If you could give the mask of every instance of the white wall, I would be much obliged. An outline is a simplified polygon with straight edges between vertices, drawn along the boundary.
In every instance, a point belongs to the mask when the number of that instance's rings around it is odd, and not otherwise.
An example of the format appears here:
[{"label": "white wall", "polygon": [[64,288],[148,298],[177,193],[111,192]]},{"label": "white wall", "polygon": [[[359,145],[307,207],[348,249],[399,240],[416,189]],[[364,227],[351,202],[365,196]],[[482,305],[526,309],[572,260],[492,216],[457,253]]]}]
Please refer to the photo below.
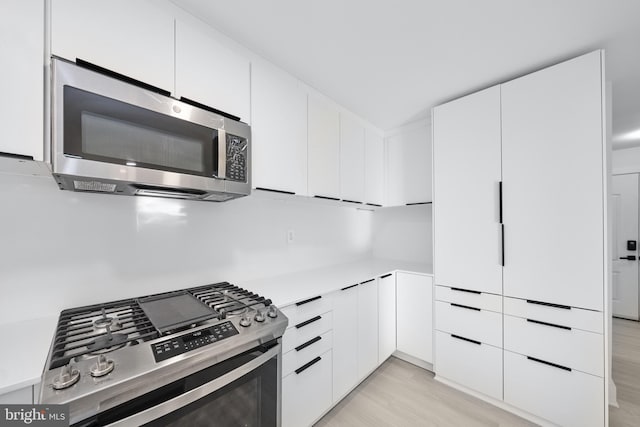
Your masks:
[{"label": "white wall", "polygon": [[632,147],[630,148],[612,150],[612,173],[615,174],[625,173],[640,172],[640,147]]},{"label": "white wall", "polygon": [[[24,166],[24,172],[7,171],[6,160],[0,161],[0,196],[0,282],[3,294],[0,300],[0,323],[57,314],[65,308],[222,281],[236,281],[269,276],[345,262],[371,256],[373,212],[291,200],[276,200],[253,196],[221,204],[155,198],[84,194],[58,190],[52,177],[45,172],[38,176],[33,175],[33,167]],[[286,233],[291,228],[295,233],[294,243],[287,243]]]},{"label": "white wall", "polygon": [[432,264],[433,257],[432,248],[432,209],[430,205],[425,205],[390,207],[376,211],[373,221],[373,257],[382,258]]}]

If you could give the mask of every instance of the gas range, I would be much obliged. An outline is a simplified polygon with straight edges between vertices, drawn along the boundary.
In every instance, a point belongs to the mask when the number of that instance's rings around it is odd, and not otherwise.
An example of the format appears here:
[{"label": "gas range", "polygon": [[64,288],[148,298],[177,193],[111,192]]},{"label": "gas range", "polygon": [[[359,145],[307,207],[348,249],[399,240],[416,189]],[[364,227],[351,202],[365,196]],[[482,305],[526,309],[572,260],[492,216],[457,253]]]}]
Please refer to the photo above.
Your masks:
[{"label": "gas range", "polygon": [[[263,347],[270,348],[276,345],[280,356],[280,339],[287,326],[288,320],[268,299],[226,282],[177,291],[70,309],[61,312],[42,380],[40,402],[50,404],[69,404],[72,424],[125,405],[141,396],[175,383],[218,364]],[[99,423],[90,423],[86,425],[103,425]]]}]

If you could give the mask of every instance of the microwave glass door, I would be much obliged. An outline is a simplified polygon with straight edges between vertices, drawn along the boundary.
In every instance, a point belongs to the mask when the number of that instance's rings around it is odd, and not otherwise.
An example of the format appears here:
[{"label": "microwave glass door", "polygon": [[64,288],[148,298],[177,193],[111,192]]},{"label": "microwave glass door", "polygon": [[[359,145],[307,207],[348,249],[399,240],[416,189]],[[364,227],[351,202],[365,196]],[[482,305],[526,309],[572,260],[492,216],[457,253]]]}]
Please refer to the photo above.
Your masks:
[{"label": "microwave glass door", "polygon": [[210,177],[218,175],[218,130],[203,126],[69,86],[64,86],[64,154],[91,160]]}]

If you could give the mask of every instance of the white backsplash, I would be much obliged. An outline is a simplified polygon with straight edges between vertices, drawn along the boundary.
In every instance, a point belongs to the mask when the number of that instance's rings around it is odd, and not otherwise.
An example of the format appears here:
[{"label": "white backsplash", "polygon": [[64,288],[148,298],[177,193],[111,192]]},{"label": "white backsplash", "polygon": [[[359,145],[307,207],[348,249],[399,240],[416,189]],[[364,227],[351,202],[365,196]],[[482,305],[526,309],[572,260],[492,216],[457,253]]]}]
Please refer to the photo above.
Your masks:
[{"label": "white backsplash", "polygon": [[[252,196],[221,204],[168,199],[85,194],[59,190],[51,175],[35,176],[27,172],[0,172],[0,193],[2,200],[0,211],[0,278],[3,294],[0,304],[0,323],[58,314],[61,309],[227,280],[237,281],[269,276],[356,260],[372,255],[373,212],[318,204],[313,201],[279,200]],[[287,230],[294,230],[294,242],[287,243]]]},{"label": "white backsplash", "polygon": [[433,260],[432,217],[432,204],[423,205],[392,207],[376,211],[373,222],[373,257],[382,258],[432,264]]}]

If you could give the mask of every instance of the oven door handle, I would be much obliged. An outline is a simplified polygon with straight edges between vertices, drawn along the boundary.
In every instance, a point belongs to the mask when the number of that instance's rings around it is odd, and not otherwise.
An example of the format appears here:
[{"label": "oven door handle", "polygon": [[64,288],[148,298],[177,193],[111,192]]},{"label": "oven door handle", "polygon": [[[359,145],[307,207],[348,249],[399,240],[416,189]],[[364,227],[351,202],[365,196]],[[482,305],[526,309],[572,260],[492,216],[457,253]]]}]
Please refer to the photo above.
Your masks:
[{"label": "oven door handle", "polygon": [[280,353],[282,344],[278,344],[260,356],[241,366],[201,386],[175,397],[160,404],[110,424],[110,426],[122,426],[141,425],[147,423],[188,405],[229,384],[261,366]]}]

